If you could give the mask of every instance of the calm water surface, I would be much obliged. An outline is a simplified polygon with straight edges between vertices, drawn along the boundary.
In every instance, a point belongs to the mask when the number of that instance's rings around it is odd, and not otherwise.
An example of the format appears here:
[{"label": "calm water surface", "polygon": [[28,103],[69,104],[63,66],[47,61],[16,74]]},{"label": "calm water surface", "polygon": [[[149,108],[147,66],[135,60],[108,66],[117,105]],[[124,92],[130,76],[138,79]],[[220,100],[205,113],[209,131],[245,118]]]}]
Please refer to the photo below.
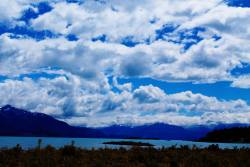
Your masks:
[{"label": "calm water surface", "polygon": [[[75,146],[88,149],[95,148],[97,149],[106,147],[111,148],[118,148],[122,146],[106,145],[102,144],[103,142],[114,141],[127,141],[142,142],[149,143],[155,145],[156,148],[166,147],[170,147],[176,145],[177,147],[183,145],[187,145],[191,147],[195,145],[200,148],[203,148],[208,146],[212,144],[211,143],[183,141],[175,140],[167,141],[169,140],[145,140],[117,139],[104,139],[82,138],[57,138],[37,137],[0,137],[0,148],[11,148],[19,144],[25,149],[32,148],[36,147],[39,139],[42,139],[42,146],[44,147],[48,145],[51,145],[57,148],[64,147],[62,146],[69,145],[73,141],[75,142]],[[237,144],[219,143],[215,143],[218,144],[220,148],[233,148],[235,147],[240,148],[245,147],[250,148],[250,144]]]}]

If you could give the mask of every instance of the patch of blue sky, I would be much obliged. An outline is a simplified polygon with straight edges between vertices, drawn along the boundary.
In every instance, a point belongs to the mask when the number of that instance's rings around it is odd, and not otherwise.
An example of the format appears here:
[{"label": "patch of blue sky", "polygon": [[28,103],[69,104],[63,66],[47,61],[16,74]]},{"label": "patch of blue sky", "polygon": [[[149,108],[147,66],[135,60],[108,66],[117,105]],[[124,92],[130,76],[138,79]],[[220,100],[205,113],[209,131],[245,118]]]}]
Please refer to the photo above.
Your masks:
[{"label": "patch of blue sky", "polygon": [[[121,89],[120,91],[117,87],[113,86],[111,88],[111,90],[116,93],[121,93]],[[109,85],[113,85],[114,85],[113,81],[113,77],[111,75],[109,78],[108,76],[108,81]]]},{"label": "patch of blue sky", "polygon": [[33,80],[37,80],[41,78],[52,79],[62,76],[61,74],[57,74],[42,72],[37,73],[23,74],[19,76],[15,79],[22,80],[25,78],[31,78]]},{"label": "patch of blue sky", "polygon": [[[23,14],[19,20],[26,22],[26,24],[29,23],[30,20],[33,19],[37,18],[38,16],[46,13],[51,11],[53,9],[48,2],[39,2],[41,3],[36,4],[38,3],[33,3],[32,6],[34,8],[30,8],[24,11],[23,10]],[[35,7],[37,10],[36,12],[34,9]]]},{"label": "patch of blue sky", "polygon": [[152,85],[160,88],[166,92],[168,94],[172,94],[187,91],[191,91],[194,93],[200,93],[207,96],[216,97],[219,99],[224,100],[233,100],[242,99],[250,103],[250,89],[243,89],[239,88],[231,87],[231,82],[219,82],[211,84],[194,84],[190,82],[180,82],[176,83],[172,82],[168,82],[160,81],[149,78],[132,78],[126,79],[122,78],[118,78],[118,82],[119,84],[132,83],[133,87],[133,89],[136,89],[142,86]]},{"label": "patch of blue sky", "polygon": [[216,34],[215,34],[211,37],[216,41],[217,41],[221,39],[222,37]]},{"label": "patch of blue sky", "polygon": [[199,36],[200,31],[201,32],[205,32],[206,30],[205,28],[201,27],[197,27],[193,29],[190,29],[179,32],[179,35],[180,43],[184,44],[184,50],[188,50],[191,46],[196,44],[203,40],[203,38]]},{"label": "patch of blue sky", "polygon": [[[123,38],[122,38],[120,42],[120,44],[121,44],[128,47],[135,47],[135,46],[143,43],[147,43],[147,44],[149,43],[149,39],[145,39],[147,40],[140,42],[142,41],[136,41],[133,36],[128,36]],[[103,43],[108,42],[108,36],[104,34],[98,36],[97,37],[93,37],[92,40],[94,42],[98,41],[103,42]]]},{"label": "patch of blue sky", "polygon": [[35,72],[33,73],[26,74],[22,74],[20,75],[15,77],[11,77],[0,75],[0,82],[4,82],[4,81],[9,79],[16,80],[20,80],[20,81],[24,79],[25,78],[29,78],[33,80],[37,80],[43,78],[50,79],[54,79],[64,75],[52,73],[40,72],[35,73]]},{"label": "patch of blue sky", "polygon": [[101,34],[103,35],[100,35],[96,37],[92,38],[93,43],[94,42],[99,41],[103,42],[107,42],[108,39],[106,35],[105,34]]},{"label": "patch of blue sky", "polygon": [[82,3],[84,1],[82,0],[66,0],[67,3]]},{"label": "patch of blue sky", "polygon": [[[196,27],[192,29],[190,29],[178,30],[179,25],[170,24],[166,24],[162,26],[162,28],[156,30],[155,33],[156,35],[154,40],[161,40],[171,42],[177,44],[183,45],[183,51],[186,51],[191,47],[196,44],[197,44],[204,39],[201,35],[199,34],[206,31],[207,30],[203,27]],[[143,41],[139,41],[135,40],[133,36],[126,36],[128,37],[124,37],[121,41],[121,45],[122,44],[128,47],[134,47],[137,45],[144,43],[144,44],[148,44],[152,43],[152,40],[148,38]],[[91,39],[94,41],[98,41],[107,42],[107,37],[104,35]],[[215,34],[211,37],[216,41],[221,39],[220,35]],[[158,19],[154,19],[149,22],[153,24],[158,21],[156,20]]]},{"label": "patch of blue sky", "polygon": [[229,6],[238,7],[250,7],[250,1],[248,0],[225,0],[226,2]]},{"label": "patch of blue sky", "polygon": [[123,38],[121,42],[121,44],[122,44],[128,47],[135,47],[137,45],[141,43],[141,42],[136,41],[133,36],[128,36],[124,38]]},{"label": "patch of blue sky", "polygon": [[4,81],[9,78],[6,76],[0,75],[0,82]]},{"label": "patch of blue sky", "polygon": [[33,7],[26,9],[28,10],[23,11],[23,15],[17,20],[22,21],[23,21],[27,24],[26,25],[20,26],[10,27],[7,25],[3,23],[0,24],[0,35],[4,34],[5,33],[10,33],[10,37],[13,38],[33,38],[39,41],[47,38],[56,38],[60,35],[58,34],[56,34],[48,30],[43,30],[39,31],[35,30],[29,26],[29,21],[36,18],[40,15],[44,14],[51,11],[53,9],[47,1],[43,1],[45,2],[35,3],[35,2],[31,4],[32,6]]},{"label": "patch of blue sky", "polygon": [[66,36],[67,40],[72,41],[76,41],[80,39],[76,36],[77,35],[72,34],[70,34]]},{"label": "patch of blue sky", "polygon": [[37,31],[29,27],[25,26],[21,26],[9,27],[3,24],[0,24],[0,35],[4,34],[5,33],[10,33],[10,37],[13,38],[26,38],[28,37],[36,39],[37,41],[42,40],[48,38],[55,38],[59,36],[58,34],[54,34],[53,32],[47,30]]},{"label": "patch of blue sky", "polygon": [[250,64],[245,63],[241,63],[243,64],[239,67],[234,68],[231,72],[231,75],[235,76],[248,75],[250,74]]},{"label": "patch of blue sky", "polygon": [[[163,40],[174,43],[181,44],[184,46],[184,51],[188,50],[190,47],[198,43],[204,39],[200,36],[199,37],[199,33],[207,31],[206,30],[206,29],[202,27],[197,27],[192,29],[178,30],[177,30],[179,26],[178,25],[170,24],[165,24],[162,28],[155,31],[156,35],[156,40]],[[218,40],[219,36],[214,36],[215,40]]]},{"label": "patch of blue sky", "polygon": [[[177,25],[169,24],[165,24],[162,28],[155,31],[156,35],[154,40],[162,40],[179,44],[181,44],[184,46],[183,50],[188,50],[191,46],[196,44],[203,40],[203,38],[198,34],[205,31],[206,31],[206,29],[202,27],[198,27],[191,29],[187,29],[176,32],[179,26]],[[120,44],[124,45],[128,47],[134,47],[140,44],[149,44],[153,42],[150,38],[146,39],[143,41],[139,41],[134,38],[134,36],[127,36],[123,38],[122,38],[120,42]],[[104,42],[108,42],[108,38],[107,35],[103,34],[92,38],[93,42],[100,41],[104,43]],[[221,37],[217,35],[212,36],[215,40],[219,40]],[[155,21],[152,21],[153,25]]]},{"label": "patch of blue sky", "polygon": [[[162,28],[155,31],[156,35],[156,40],[161,40],[159,39],[163,40],[169,37],[171,33],[172,34],[179,26],[178,25],[170,24],[166,24],[162,26]],[[154,21],[156,21],[155,19]]]}]

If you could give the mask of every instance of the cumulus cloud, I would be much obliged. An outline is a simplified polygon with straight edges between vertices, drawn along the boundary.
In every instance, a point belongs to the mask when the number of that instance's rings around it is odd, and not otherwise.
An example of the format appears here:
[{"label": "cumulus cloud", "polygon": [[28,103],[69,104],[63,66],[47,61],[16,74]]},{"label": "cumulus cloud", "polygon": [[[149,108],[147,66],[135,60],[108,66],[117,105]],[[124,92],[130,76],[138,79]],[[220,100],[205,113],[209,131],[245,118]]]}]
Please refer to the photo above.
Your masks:
[{"label": "cumulus cloud", "polygon": [[[223,81],[230,81],[233,87],[244,88],[249,88],[249,75],[233,76],[231,71],[242,64],[250,64],[250,46],[249,42],[250,36],[250,9],[228,6],[223,0],[209,0],[205,2],[198,0],[180,0],[176,1],[168,0],[129,0],[125,3],[121,0],[112,0],[98,1],[88,0],[77,3],[69,3],[62,0],[54,0],[48,2],[52,9],[32,19],[27,23],[20,19],[27,9],[32,8],[37,13],[36,4],[43,1],[17,0],[9,0],[0,4],[0,21],[3,25],[24,27],[26,31],[32,30],[32,32],[41,31],[58,34],[54,37],[37,40],[34,36],[28,37],[19,32],[17,37],[14,31],[7,33],[1,32],[0,39],[0,75],[9,78],[0,82],[0,105],[10,104],[33,111],[43,112],[49,114],[73,124],[93,126],[101,126],[115,123],[124,124],[138,124],[160,122],[183,125],[202,124],[217,122],[249,122],[249,113],[250,109],[246,101],[240,100],[225,101],[214,97],[208,97],[201,94],[195,94],[189,91],[169,94],[157,87],[147,85],[134,89],[132,83],[124,84],[119,84],[116,78],[145,77],[163,81],[173,82],[212,83]],[[16,79],[21,75],[27,75],[34,72],[57,73],[60,77],[50,78],[43,77],[36,80],[31,77]],[[77,37],[75,41],[70,41],[66,38],[71,34]],[[112,85],[108,79],[113,78]]]},{"label": "cumulus cloud", "polygon": [[106,88],[108,90],[102,83],[94,85],[91,83],[71,74],[67,74],[67,75],[54,78],[55,79],[49,79],[42,77],[37,80],[33,80],[30,78],[26,77],[22,80],[8,79],[0,83],[1,90],[1,97],[5,97],[1,101],[1,106],[6,104],[10,104],[18,107],[27,109],[33,111],[41,112],[58,117],[63,117],[78,116],[87,115],[98,111],[98,107],[101,102],[102,95]]},{"label": "cumulus cloud", "polygon": [[[229,7],[225,5],[220,5],[215,8],[214,8],[205,14],[199,17],[197,17],[191,21],[183,24],[182,27],[194,27],[201,26],[213,29],[215,31],[219,32],[220,34],[224,34],[224,33],[229,35],[238,36],[242,38],[249,38],[250,33],[248,28],[250,23],[249,21],[250,9],[248,8],[243,8]],[[216,16],[220,16],[221,17],[216,17]],[[244,23],[244,25],[241,24]]]},{"label": "cumulus cloud", "polygon": [[139,102],[144,103],[146,102],[151,103],[151,102],[153,103],[161,100],[161,98],[163,98],[165,94],[162,90],[156,87],[154,87],[151,85],[149,86],[143,86],[138,89],[137,88],[134,92],[134,95],[133,95],[136,100],[137,98]]},{"label": "cumulus cloud", "polygon": [[[35,4],[39,4],[40,2],[44,2],[44,0],[35,0],[37,1],[29,0],[2,0],[0,6],[0,22],[1,24],[5,24],[7,26],[23,25],[22,21],[19,20],[27,9],[33,9],[34,12],[37,12],[37,7],[36,9]],[[52,0],[51,3],[55,1],[55,2],[58,0]]]},{"label": "cumulus cloud", "polygon": [[[197,15],[201,14],[214,7],[219,3],[219,0],[212,0],[205,2],[201,2],[197,0],[193,0],[189,1],[183,0],[177,2],[162,0],[156,1],[142,0],[136,1],[130,0],[125,3],[121,1],[108,0],[103,3],[89,0],[80,5],[78,4],[69,4],[62,2],[54,4],[54,9],[50,12],[43,15],[32,21],[33,27],[40,30],[45,29],[65,34],[70,33],[76,34],[85,39],[89,39],[104,34],[107,36],[110,41],[118,41],[127,36],[133,36],[138,42],[154,36],[155,30],[161,28],[164,24],[171,23],[179,24],[189,20]],[[153,20],[158,20],[155,24],[150,23]]]},{"label": "cumulus cloud", "polygon": [[[247,8],[242,9],[228,6],[220,0],[211,0],[205,3],[195,0],[188,1],[182,0],[177,2],[169,1],[130,1],[126,4],[119,1],[108,0],[103,3],[96,1],[87,1],[83,3],[68,3],[61,1],[52,1],[50,5],[54,8],[50,11],[30,21],[32,28],[39,30],[49,30],[63,35],[56,39],[47,39],[38,42],[33,39],[12,39],[5,34],[1,36],[2,67],[1,72],[10,73],[21,72],[27,70],[50,66],[55,66],[87,78],[95,78],[109,71],[109,75],[131,77],[148,77],[168,81],[173,81],[212,82],[233,80],[230,71],[242,63],[250,63],[248,36],[248,17],[250,10]],[[157,33],[163,26],[168,25],[180,25],[170,33],[166,35],[163,39],[156,40]],[[132,37],[132,39],[139,43],[133,47],[127,47],[122,44],[122,40],[128,37]],[[185,29],[190,29],[203,26],[204,31],[198,33],[196,37],[186,33],[191,33]],[[189,43],[196,40],[193,38],[200,38],[201,41],[194,44],[187,51],[183,51],[184,43]],[[70,42],[62,37],[73,34],[80,38],[80,41]],[[92,41],[92,39],[105,34],[106,41]],[[11,64],[15,63],[19,70],[9,70]],[[220,36],[219,40],[214,38],[215,35]],[[21,4],[30,4],[26,1]],[[180,42],[172,42],[176,40]],[[233,16],[231,12],[235,13]]]},{"label": "cumulus cloud", "polygon": [[226,123],[233,123],[237,122],[246,123],[249,121],[249,117],[243,117],[243,115],[249,115],[249,110],[250,108],[245,101],[241,100],[227,101],[221,101],[214,97],[209,97],[199,94],[194,94],[190,91],[173,94],[167,94],[158,88],[151,86],[141,86],[141,87],[131,92],[123,92],[118,96],[113,94],[111,100],[105,102],[109,107],[110,112],[97,112],[95,117],[75,117],[63,119],[70,123],[75,124],[86,124],[90,126],[103,126],[115,124],[127,124],[138,125],[148,123],[163,122],[177,125],[188,126],[188,125]]},{"label": "cumulus cloud", "polygon": [[[2,98],[0,105],[9,104],[36,112],[42,112],[53,116],[74,125],[99,126],[105,126],[115,124],[140,124],[161,122],[179,125],[191,125],[200,124],[223,123],[246,122],[247,118],[241,115],[250,114],[250,108],[245,101],[241,100],[227,101],[221,101],[214,97],[209,97],[199,94],[194,94],[190,91],[173,94],[167,94],[158,87],[150,86],[142,86],[132,91],[124,90],[119,93],[115,93],[111,91],[111,87],[107,86],[107,90],[104,94],[102,85],[98,85],[101,91],[97,91],[96,88],[91,88],[86,81],[74,75],[68,74],[63,74],[66,76],[59,76],[52,79],[40,78],[35,81],[30,78],[25,78],[21,81],[8,79],[0,84],[1,92],[0,94]],[[216,117],[216,115],[223,115],[226,117]]]},{"label": "cumulus cloud", "polygon": [[250,75],[243,75],[239,77],[234,80],[231,86],[236,87],[247,89],[250,88]]},{"label": "cumulus cloud", "polygon": [[29,3],[28,3],[24,1],[8,0],[3,0],[0,5],[0,20],[1,22],[5,21],[9,23],[15,19],[19,18],[21,16],[22,12],[25,8],[27,8]]},{"label": "cumulus cloud", "polygon": [[[88,1],[80,5],[76,4],[59,3],[54,5],[54,10],[41,16],[33,21],[33,27],[40,29],[46,29],[65,34],[75,34],[79,36],[83,39],[90,40],[95,37],[105,34],[107,38],[107,45],[119,48],[112,43],[119,43],[124,38],[131,36],[137,41],[151,40],[152,42],[150,46],[143,44],[136,48],[125,49],[132,54],[122,53],[124,58],[120,64],[120,72],[126,76],[147,76],[169,81],[172,80],[200,82],[215,82],[219,80],[230,80],[230,75],[229,71],[243,62],[249,63],[249,55],[247,52],[250,46],[247,44],[248,30],[248,16],[250,12],[248,8],[244,9],[229,7],[221,1],[211,0],[205,3],[196,0],[188,1],[183,0],[178,2],[168,1],[139,1],[135,2],[131,1],[125,4],[119,1],[105,1],[105,3],[93,2]],[[178,37],[178,32],[186,29],[186,28],[205,27],[206,31],[199,36],[206,38],[185,53],[180,54],[181,50],[181,46],[167,41],[163,44],[153,39],[156,34],[156,31],[167,24],[182,25],[172,34]],[[217,42],[212,38],[213,34],[218,34],[223,38]],[[96,8],[93,8],[93,3],[98,4]],[[154,18],[157,23],[150,23]],[[225,63],[219,60],[226,58]],[[235,45],[235,43],[242,43],[242,45]],[[240,24],[244,21],[244,25]],[[172,35],[170,39],[174,39]],[[157,64],[156,68],[153,64]],[[221,15],[221,17],[216,16]]]}]

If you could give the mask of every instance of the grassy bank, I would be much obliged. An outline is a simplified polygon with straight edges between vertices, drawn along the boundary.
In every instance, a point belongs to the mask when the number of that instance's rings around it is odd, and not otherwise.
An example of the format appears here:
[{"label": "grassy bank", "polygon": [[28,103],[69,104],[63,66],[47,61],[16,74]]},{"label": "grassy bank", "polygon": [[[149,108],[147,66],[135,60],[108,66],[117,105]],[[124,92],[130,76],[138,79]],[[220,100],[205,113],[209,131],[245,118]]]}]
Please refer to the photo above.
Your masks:
[{"label": "grassy bank", "polygon": [[193,148],[189,148],[185,146],[178,148],[173,147],[169,148],[155,149],[150,147],[146,148],[134,147],[130,149],[100,149],[96,150],[94,149],[90,150],[78,148],[72,145],[57,149],[50,146],[42,149],[38,147],[34,149],[24,150],[19,146],[11,149],[0,149],[0,167],[145,167],[169,167],[167,166],[176,167],[215,167],[219,166],[238,167],[250,166],[250,149],[232,149],[234,150],[227,149],[221,150],[215,144],[204,149]]}]

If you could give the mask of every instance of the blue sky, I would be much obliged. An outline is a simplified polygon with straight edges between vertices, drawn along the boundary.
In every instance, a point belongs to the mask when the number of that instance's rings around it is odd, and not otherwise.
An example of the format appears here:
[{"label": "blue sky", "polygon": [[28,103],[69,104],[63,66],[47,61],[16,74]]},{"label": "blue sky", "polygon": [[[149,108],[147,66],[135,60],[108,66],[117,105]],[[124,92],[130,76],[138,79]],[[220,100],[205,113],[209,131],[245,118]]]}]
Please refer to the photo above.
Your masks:
[{"label": "blue sky", "polygon": [[210,83],[198,84],[194,84],[190,82],[180,82],[182,83],[169,82],[159,81],[148,78],[140,78],[142,79],[136,78],[132,78],[134,79],[119,79],[120,84],[132,82],[133,88],[136,89],[143,85],[147,85],[152,84],[152,85],[160,88],[166,92],[170,94],[179,93],[177,92],[191,91],[194,93],[199,93],[203,94],[207,96],[213,96],[219,98],[217,99],[226,100],[230,100],[243,99],[249,103],[250,103],[250,89],[245,89],[232,87],[230,86],[230,82],[224,82]]},{"label": "blue sky", "polygon": [[201,124],[234,123],[250,123],[250,29],[250,3],[246,0],[210,0],[203,2],[196,0],[182,0],[178,1],[164,0],[155,1],[143,0],[124,2],[120,0],[75,0],[29,1],[5,0],[0,7],[0,87],[0,106],[8,104],[35,112],[43,112],[74,125],[87,126],[105,126],[113,124],[143,124],[160,122],[185,126]]}]

